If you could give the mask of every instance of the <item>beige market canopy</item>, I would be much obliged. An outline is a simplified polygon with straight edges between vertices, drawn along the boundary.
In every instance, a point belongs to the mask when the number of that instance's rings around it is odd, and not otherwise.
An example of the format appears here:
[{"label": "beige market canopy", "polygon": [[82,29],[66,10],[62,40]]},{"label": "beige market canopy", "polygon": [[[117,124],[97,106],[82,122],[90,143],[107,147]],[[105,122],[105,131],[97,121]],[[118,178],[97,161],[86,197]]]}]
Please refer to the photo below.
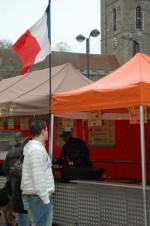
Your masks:
[{"label": "beige market canopy", "polygon": [[[42,69],[44,70],[34,71],[29,73],[23,76],[17,76],[7,79],[3,79],[0,83],[0,114],[3,116],[14,115],[12,116],[23,115],[30,115],[49,114],[50,110],[50,80],[49,69]],[[92,81],[85,77],[78,71],[69,63],[51,68],[51,93],[58,93],[71,90],[77,88],[87,85],[92,83]]]}]

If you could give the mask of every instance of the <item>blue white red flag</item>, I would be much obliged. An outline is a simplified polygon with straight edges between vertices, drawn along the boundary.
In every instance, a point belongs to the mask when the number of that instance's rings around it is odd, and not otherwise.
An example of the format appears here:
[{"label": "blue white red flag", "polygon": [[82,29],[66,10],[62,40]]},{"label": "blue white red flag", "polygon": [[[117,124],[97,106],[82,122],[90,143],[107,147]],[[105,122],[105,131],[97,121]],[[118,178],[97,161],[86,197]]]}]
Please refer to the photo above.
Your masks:
[{"label": "blue white red flag", "polygon": [[19,38],[13,46],[13,48],[17,53],[22,63],[22,71],[19,73],[22,75],[26,73],[32,65],[38,63],[42,61],[46,58],[47,55],[51,53],[51,46],[50,27],[50,0],[47,8],[42,18],[40,19],[30,28]]}]

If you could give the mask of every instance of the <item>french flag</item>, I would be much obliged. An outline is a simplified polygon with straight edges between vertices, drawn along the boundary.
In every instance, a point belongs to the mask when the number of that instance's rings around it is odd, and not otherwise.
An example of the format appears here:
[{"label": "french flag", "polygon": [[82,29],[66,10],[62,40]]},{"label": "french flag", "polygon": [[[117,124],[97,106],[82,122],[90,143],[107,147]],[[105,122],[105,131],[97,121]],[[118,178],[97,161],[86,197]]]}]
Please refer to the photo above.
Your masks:
[{"label": "french flag", "polygon": [[21,36],[16,42],[13,46],[13,48],[17,53],[22,63],[22,71],[20,72],[20,76],[26,73],[32,65],[38,63],[42,61],[46,58],[47,55],[51,53],[51,46],[50,27],[50,0],[47,8],[42,18],[39,20]]}]

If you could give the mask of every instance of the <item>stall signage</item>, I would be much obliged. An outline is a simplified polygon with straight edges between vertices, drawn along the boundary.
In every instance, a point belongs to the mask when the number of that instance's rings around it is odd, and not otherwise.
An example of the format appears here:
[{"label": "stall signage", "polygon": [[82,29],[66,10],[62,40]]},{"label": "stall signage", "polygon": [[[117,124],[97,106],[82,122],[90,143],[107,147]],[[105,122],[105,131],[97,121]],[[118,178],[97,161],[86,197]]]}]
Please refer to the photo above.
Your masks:
[{"label": "stall signage", "polygon": [[74,120],[72,119],[67,119],[63,118],[62,121],[62,127],[65,129],[70,128],[74,128]]},{"label": "stall signage", "polygon": [[88,123],[88,127],[92,127],[99,126],[102,124],[101,113],[100,111],[91,111],[93,112],[89,112],[87,113]]},{"label": "stall signage", "polygon": [[[140,122],[140,107],[136,106],[138,107],[133,107],[129,108],[130,122],[130,124],[139,124]],[[145,106],[144,109],[144,122],[147,123],[147,111]]]},{"label": "stall signage", "polygon": [[21,118],[20,121],[20,130],[29,130],[29,122],[28,118]]},{"label": "stall signage", "polygon": [[0,116],[2,116],[3,111],[3,107],[1,105],[0,107]]},{"label": "stall signage", "polygon": [[5,113],[4,112],[6,109],[5,105],[1,105],[3,106],[0,106],[0,117],[3,117],[1,116]]},{"label": "stall signage", "polygon": [[11,104],[9,107],[8,112],[9,110],[9,115],[13,115],[14,111],[15,111],[16,105],[15,104]]},{"label": "stall signage", "polygon": [[88,128],[89,144],[90,147],[114,147],[115,143],[115,128],[114,121],[110,120],[103,120],[101,126],[94,127],[90,127]]},{"label": "stall signage", "polygon": [[8,118],[7,122],[8,124],[8,129],[14,129],[14,119],[12,118]]}]

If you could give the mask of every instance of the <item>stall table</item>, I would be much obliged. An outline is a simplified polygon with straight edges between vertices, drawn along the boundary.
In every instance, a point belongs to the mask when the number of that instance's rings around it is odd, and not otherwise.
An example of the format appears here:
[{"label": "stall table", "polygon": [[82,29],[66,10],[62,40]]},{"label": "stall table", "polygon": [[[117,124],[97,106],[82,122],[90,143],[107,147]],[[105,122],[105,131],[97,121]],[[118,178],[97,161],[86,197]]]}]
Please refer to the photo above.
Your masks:
[{"label": "stall table", "polygon": [[[54,205],[54,216],[53,221],[56,225],[65,226],[72,226],[76,225],[83,226],[133,226],[144,226],[143,196],[142,185],[103,182],[85,181],[73,181],[70,183],[64,183],[56,182],[56,190],[53,197]],[[147,197],[148,221],[148,225],[150,225],[150,204],[149,200],[150,192],[150,187],[147,187]]]},{"label": "stall table", "polygon": [[[142,185],[140,184],[130,184],[111,182],[98,181],[94,181],[76,180],[68,183],[64,183],[56,181],[55,182],[56,189],[53,195],[54,210],[53,223],[54,225],[65,226],[72,226],[76,225],[83,226],[143,226],[144,224],[143,196]],[[150,225],[150,188],[148,185],[146,190],[147,194],[147,207],[148,225]],[[6,179],[2,175],[0,178],[0,187],[2,188],[4,186]]]}]

